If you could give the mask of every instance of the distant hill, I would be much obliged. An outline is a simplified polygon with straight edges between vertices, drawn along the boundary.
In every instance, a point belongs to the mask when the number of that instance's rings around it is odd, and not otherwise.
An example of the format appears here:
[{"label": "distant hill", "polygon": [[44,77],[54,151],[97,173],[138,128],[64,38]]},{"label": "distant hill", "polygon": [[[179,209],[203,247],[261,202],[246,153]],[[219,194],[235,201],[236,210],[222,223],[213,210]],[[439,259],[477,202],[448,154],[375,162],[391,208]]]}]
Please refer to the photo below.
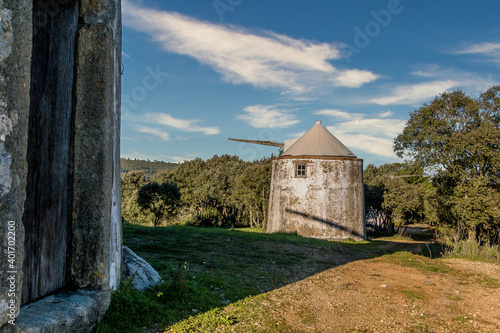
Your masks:
[{"label": "distant hill", "polygon": [[165,162],[159,161],[149,161],[134,159],[130,159],[122,158],[120,159],[121,167],[121,174],[126,173],[130,171],[144,171],[146,176],[151,176],[161,170],[168,169],[166,170],[172,171],[175,167],[179,165],[178,163]]}]

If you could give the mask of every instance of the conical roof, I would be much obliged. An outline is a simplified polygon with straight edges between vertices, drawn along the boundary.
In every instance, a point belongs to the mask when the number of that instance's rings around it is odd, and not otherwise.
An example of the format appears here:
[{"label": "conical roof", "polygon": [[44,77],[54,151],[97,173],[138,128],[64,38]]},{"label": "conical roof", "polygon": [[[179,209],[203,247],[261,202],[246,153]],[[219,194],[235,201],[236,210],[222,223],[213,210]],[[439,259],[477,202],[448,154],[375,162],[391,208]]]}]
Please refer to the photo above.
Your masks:
[{"label": "conical roof", "polygon": [[354,154],[322,125],[321,121],[316,121],[315,125],[309,130],[292,145],[283,152],[282,156],[302,156],[306,155],[317,156],[325,156],[348,157],[357,158]]}]

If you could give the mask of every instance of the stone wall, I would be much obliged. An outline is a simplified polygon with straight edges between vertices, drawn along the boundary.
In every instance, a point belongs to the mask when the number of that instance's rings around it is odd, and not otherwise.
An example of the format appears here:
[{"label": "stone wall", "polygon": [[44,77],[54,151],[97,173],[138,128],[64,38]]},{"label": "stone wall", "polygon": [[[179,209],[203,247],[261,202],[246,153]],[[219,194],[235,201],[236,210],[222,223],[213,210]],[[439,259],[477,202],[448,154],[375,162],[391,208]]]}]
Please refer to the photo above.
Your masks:
[{"label": "stone wall", "polygon": [[[0,238],[1,242],[0,261],[0,326],[12,318],[12,312],[17,315],[21,304],[22,266],[24,255],[24,230],[22,222],[23,207],[26,195],[26,186],[27,164],[26,160],[28,132],[30,81],[31,53],[31,18],[32,12],[31,1],[23,0],[0,0]],[[15,260],[9,262],[9,256]],[[6,280],[12,276],[15,278]]]},{"label": "stone wall", "polygon": [[[120,282],[122,249],[121,229],[119,155],[121,54],[121,0],[52,0],[36,2],[29,0],[0,0],[0,237],[2,249],[0,255],[0,331],[44,332],[89,331],[109,306],[111,292],[117,288]],[[37,252],[40,246],[38,237],[25,237],[25,229],[32,235],[38,233],[47,240],[63,246],[58,250]],[[47,261],[56,262],[57,276],[46,275]],[[53,224],[54,220],[63,221],[60,226]],[[22,308],[23,285],[26,294]],[[35,267],[32,272],[23,263]],[[53,212],[47,212],[51,206],[57,207]],[[58,63],[58,57],[68,57]],[[47,177],[52,177],[51,181],[42,181]],[[55,294],[46,296],[53,289]],[[9,323],[15,317],[15,325]],[[16,231],[13,239],[11,231]]]},{"label": "stone wall", "polygon": [[[74,146],[72,230],[71,279],[79,287],[89,286],[116,289],[120,282],[122,253],[121,224],[120,159],[119,148],[120,121],[121,39],[121,0],[82,0],[80,4],[80,25],[77,38],[77,53],[75,97]],[[99,246],[89,246],[89,232],[93,243]]]},{"label": "stone wall", "polygon": [[[300,236],[332,240],[341,240],[349,238],[360,239],[365,238],[363,180],[362,169],[362,160],[354,158],[316,157],[291,157],[283,156],[273,160],[268,224],[266,232],[297,232]],[[295,164],[305,164],[307,168],[307,177],[296,177],[295,172]]]}]

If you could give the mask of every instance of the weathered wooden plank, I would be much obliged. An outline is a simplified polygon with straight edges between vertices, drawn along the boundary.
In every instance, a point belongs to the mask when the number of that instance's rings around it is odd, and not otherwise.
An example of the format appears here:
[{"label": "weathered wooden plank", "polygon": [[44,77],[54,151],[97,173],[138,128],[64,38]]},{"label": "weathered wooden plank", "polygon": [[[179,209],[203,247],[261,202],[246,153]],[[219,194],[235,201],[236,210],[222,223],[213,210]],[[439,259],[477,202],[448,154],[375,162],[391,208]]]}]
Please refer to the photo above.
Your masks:
[{"label": "weathered wooden plank", "polygon": [[248,140],[242,139],[228,138],[229,140],[241,142],[256,144],[271,146],[279,147],[283,148],[284,147],[284,143],[274,142],[266,140],[267,141],[259,140]]},{"label": "weathered wooden plank", "polygon": [[70,198],[71,137],[76,36],[78,24],[78,1],[65,1],[69,4],[57,6],[48,11],[44,1],[34,1],[33,12],[33,45],[32,56],[28,154],[28,173],[27,196],[23,221],[25,229],[25,254],[22,304],[28,303],[64,286],[66,282],[66,259],[67,253]]}]

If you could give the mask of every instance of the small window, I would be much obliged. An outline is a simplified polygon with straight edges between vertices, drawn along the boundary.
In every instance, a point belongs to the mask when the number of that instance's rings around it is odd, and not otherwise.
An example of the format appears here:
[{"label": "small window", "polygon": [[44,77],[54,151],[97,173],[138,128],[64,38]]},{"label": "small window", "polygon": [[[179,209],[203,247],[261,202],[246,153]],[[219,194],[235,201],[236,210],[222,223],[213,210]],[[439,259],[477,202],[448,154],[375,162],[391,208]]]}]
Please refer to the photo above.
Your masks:
[{"label": "small window", "polygon": [[300,177],[304,178],[307,177],[306,170],[306,164],[296,164],[296,168],[295,175],[296,177]]}]

